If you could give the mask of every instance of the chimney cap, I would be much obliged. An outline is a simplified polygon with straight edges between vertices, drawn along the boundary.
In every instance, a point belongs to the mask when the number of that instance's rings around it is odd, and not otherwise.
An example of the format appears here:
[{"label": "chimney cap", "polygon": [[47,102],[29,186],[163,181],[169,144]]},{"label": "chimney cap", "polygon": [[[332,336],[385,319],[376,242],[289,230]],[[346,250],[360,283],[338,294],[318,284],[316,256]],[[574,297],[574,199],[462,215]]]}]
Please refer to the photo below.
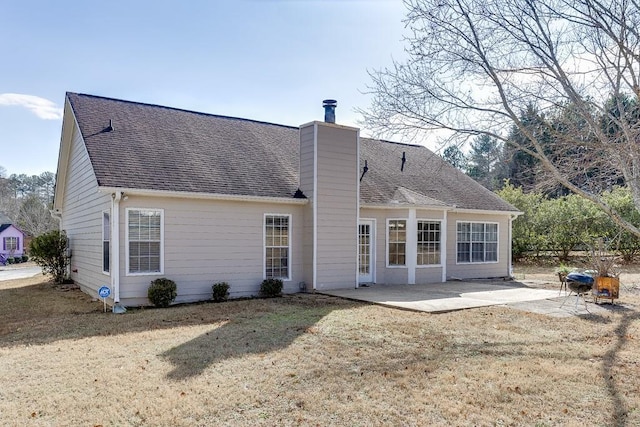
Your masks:
[{"label": "chimney cap", "polygon": [[337,101],[332,99],[326,99],[324,100],[323,101],[323,107],[325,111],[325,116],[324,114],[325,122],[328,123],[335,123],[335,112],[337,105]]}]

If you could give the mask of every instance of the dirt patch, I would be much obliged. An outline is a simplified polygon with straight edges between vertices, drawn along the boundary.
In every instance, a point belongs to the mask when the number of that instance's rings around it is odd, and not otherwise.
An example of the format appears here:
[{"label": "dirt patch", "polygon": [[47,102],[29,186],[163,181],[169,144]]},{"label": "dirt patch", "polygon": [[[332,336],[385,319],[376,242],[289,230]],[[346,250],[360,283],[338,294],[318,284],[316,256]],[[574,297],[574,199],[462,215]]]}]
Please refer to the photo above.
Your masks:
[{"label": "dirt patch", "polygon": [[[0,283],[0,412],[1,425],[152,425],[156,426],[229,425],[623,425],[640,425],[640,361],[640,296],[621,294],[631,308],[596,316],[577,316],[561,320],[502,307],[490,307],[435,315],[398,310],[316,295],[293,295],[282,298],[180,306],[167,309],[137,309],[121,315],[102,314],[102,304],[73,289],[54,289],[39,278]],[[532,278],[542,286],[555,286],[552,275]],[[531,277],[544,272],[515,272]]]}]

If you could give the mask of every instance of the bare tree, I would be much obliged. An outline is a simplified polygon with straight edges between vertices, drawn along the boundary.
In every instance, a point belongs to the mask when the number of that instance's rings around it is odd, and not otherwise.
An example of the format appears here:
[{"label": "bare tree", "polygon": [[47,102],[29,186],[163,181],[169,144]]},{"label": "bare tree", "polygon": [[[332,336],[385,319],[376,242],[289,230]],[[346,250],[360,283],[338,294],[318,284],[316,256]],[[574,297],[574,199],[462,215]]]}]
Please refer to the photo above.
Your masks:
[{"label": "bare tree", "polygon": [[14,196],[14,192],[11,185],[10,180],[6,178],[6,169],[0,165],[0,212],[10,218],[16,218],[19,208],[19,204]]},{"label": "bare tree", "polygon": [[[599,168],[610,168],[614,175],[620,175],[630,190],[636,207],[640,207],[640,124],[633,114],[619,113],[628,111],[627,99],[637,106],[640,95],[640,13],[638,0],[406,0],[408,37],[406,38],[408,59],[385,69],[371,73],[373,101],[369,111],[363,111],[365,125],[380,135],[403,134],[414,137],[424,133],[436,135],[445,145],[458,144],[478,135],[486,135],[508,144],[538,160],[542,168],[557,182],[571,191],[593,201],[619,225],[640,237],[640,229],[623,218],[596,193],[575,182],[575,173],[597,161]],[[538,125],[535,129],[523,122],[521,113],[533,104],[539,109]],[[568,109],[572,110],[573,122],[581,125],[560,129],[554,124]],[[523,138],[510,140],[509,135],[514,126]],[[551,149],[540,140],[551,136]],[[605,101],[614,99],[615,109]]]},{"label": "bare tree", "polygon": [[35,194],[31,194],[23,200],[19,210],[17,222],[21,229],[33,236],[38,236],[47,232],[55,229],[57,224],[50,213],[47,205]]}]

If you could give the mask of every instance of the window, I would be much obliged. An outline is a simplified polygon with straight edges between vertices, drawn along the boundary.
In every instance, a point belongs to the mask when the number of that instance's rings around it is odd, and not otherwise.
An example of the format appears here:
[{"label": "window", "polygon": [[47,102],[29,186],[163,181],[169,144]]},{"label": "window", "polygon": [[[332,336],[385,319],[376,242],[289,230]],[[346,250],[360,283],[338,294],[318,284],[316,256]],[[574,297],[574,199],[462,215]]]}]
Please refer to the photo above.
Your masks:
[{"label": "window", "polygon": [[417,220],[417,265],[440,265],[440,222],[436,221],[429,221]]},{"label": "window", "polygon": [[265,215],[265,223],[264,227],[265,239],[265,278],[277,278],[285,280],[289,280],[290,274],[289,266],[290,264],[290,216],[286,215]]},{"label": "window", "polygon": [[7,251],[16,251],[19,249],[18,245],[19,247],[18,237],[5,237],[3,240],[3,249]]},{"label": "window", "polygon": [[406,220],[388,220],[388,266],[402,266],[406,265]]},{"label": "window", "polygon": [[103,273],[109,273],[110,263],[110,255],[109,251],[110,247],[110,216],[109,212],[103,212],[102,225],[102,240],[103,262]]},{"label": "window", "polygon": [[163,210],[135,209],[127,209],[127,218],[128,230],[127,234],[128,244],[128,272],[133,274],[140,273],[161,273],[163,265],[162,259],[163,233]]},{"label": "window", "polygon": [[472,263],[497,262],[498,258],[498,224],[493,223],[458,222],[457,227],[457,263]]}]

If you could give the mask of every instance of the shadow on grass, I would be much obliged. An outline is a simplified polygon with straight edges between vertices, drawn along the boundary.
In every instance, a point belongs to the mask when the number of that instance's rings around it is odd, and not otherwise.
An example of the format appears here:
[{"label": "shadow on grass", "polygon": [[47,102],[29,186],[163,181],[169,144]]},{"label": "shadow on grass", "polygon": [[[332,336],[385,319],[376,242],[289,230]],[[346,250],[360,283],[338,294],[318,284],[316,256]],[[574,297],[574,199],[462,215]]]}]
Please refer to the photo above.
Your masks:
[{"label": "shadow on grass", "polygon": [[625,313],[614,331],[616,339],[615,343],[609,351],[605,353],[603,360],[602,371],[602,375],[612,399],[614,410],[613,419],[613,425],[623,427],[628,425],[627,420],[629,409],[627,402],[617,385],[619,380],[614,373],[620,352],[627,343],[629,339],[629,327],[635,321],[640,320],[640,313],[636,312],[630,313]]},{"label": "shadow on grass", "polygon": [[307,296],[300,295],[281,299],[268,300],[272,310],[257,312],[248,312],[241,316],[234,318],[210,331],[167,351],[161,355],[172,363],[175,368],[166,376],[170,379],[179,380],[199,375],[207,368],[219,362],[235,358],[240,358],[248,354],[263,354],[286,348],[295,340],[306,333],[313,333],[312,327],[323,318],[334,311],[362,306],[361,303],[351,302],[328,296]]},{"label": "shadow on grass", "polygon": [[[96,301],[78,289],[55,286],[41,278],[22,282],[13,287],[0,288],[0,349],[21,345],[43,345],[63,340],[73,340],[101,336],[110,336],[199,325],[212,325],[211,335],[215,342],[210,343],[206,334],[201,340],[174,350],[167,353],[167,357],[179,367],[186,351],[193,351],[199,354],[193,359],[194,371],[202,371],[197,365],[210,363],[197,361],[197,357],[209,358],[209,346],[215,349],[212,353],[219,358],[240,354],[242,348],[248,352],[257,352],[277,349],[279,345],[286,345],[324,316],[334,310],[353,307],[360,305],[335,298],[298,294],[270,300],[238,300],[219,304],[205,303],[179,305],[165,309],[143,308],[129,310],[126,314],[116,315],[110,312],[104,313],[102,302]],[[236,346],[243,342],[244,347]]]}]

